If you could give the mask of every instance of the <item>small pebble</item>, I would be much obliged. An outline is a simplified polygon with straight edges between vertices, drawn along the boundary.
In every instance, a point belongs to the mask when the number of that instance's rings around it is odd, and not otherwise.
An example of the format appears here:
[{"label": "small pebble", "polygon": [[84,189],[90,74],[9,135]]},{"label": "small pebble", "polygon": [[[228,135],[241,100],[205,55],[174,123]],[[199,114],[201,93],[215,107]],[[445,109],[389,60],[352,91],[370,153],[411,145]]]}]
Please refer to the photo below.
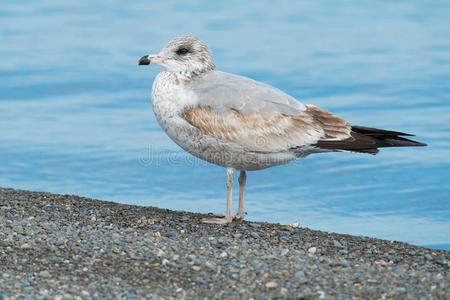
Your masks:
[{"label": "small pebble", "polygon": [[308,278],[306,276],[305,272],[302,270],[295,272],[294,276],[296,280],[296,282],[300,284],[304,284],[308,282]]},{"label": "small pebble", "polygon": [[259,234],[256,232],[251,232],[250,235],[254,238],[256,239],[259,238]]},{"label": "small pebble", "polygon": [[379,260],[378,263],[380,266],[384,267],[388,267],[388,263],[387,262],[383,260]]},{"label": "small pebble", "polygon": [[317,249],[316,247],[311,247],[308,249],[308,253],[312,254],[313,255],[316,253]]},{"label": "small pebble", "polygon": [[85,297],[89,297],[90,295],[90,293],[88,291],[84,290],[82,290],[81,293],[82,296]]},{"label": "small pebble", "polygon": [[278,287],[278,284],[276,282],[272,281],[265,284],[266,288],[271,289]]},{"label": "small pebble", "polygon": [[350,265],[348,261],[344,259],[340,260],[340,265],[344,267],[349,267]]},{"label": "small pebble", "polygon": [[216,271],[216,265],[210,262],[206,262],[206,264],[205,264],[208,269],[209,267],[209,269],[214,271],[215,269]]},{"label": "small pebble", "polygon": [[39,276],[44,277],[51,277],[51,274],[46,270],[39,272]]},{"label": "small pebble", "polygon": [[335,240],[333,240],[333,245],[338,248],[342,248],[343,247],[341,243],[339,241]]},{"label": "small pebble", "polygon": [[23,244],[19,247],[23,250],[31,250],[32,248],[32,246],[30,244],[26,243]]}]

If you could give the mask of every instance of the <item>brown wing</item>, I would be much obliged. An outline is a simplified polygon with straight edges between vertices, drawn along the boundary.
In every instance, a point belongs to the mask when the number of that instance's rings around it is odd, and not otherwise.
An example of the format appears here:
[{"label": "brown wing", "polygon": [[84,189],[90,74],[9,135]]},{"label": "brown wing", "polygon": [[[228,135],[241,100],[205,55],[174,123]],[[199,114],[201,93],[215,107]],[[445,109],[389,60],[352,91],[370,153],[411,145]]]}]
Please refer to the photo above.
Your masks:
[{"label": "brown wing", "polygon": [[326,111],[311,105],[306,105],[307,109],[300,115],[290,115],[281,113],[265,114],[253,113],[245,115],[234,109],[218,112],[210,108],[201,107],[197,107],[186,109],[182,116],[188,123],[197,128],[204,134],[219,139],[236,143],[248,150],[255,151],[267,151],[271,152],[280,151],[285,151],[291,148],[298,148],[314,144],[321,140],[329,141],[346,139],[350,137],[350,130],[351,126],[344,120]]}]

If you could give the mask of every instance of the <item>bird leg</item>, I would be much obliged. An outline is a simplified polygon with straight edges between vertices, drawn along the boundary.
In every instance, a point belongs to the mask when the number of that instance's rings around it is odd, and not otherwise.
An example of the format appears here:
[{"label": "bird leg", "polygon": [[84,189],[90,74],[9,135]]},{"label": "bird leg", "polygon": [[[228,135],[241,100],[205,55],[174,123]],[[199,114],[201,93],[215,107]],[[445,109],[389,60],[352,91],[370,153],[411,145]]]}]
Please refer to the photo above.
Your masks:
[{"label": "bird leg", "polygon": [[246,180],[246,172],[244,171],[240,171],[240,175],[238,179],[239,183],[239,206],[237,214],[233,217],[236,219],[243,219],[246,213],[245,214],[244,205],[244,196]]},{"label": "bird leg", "polygon": [[232,213],[232,192],[234,183],[233,172],[234,172],[233,168],[227,168],[227,183],[226,181],[227,189],[227,205],[226,214],[224,218],[216,218],[202,219],[202,223],[217,224],[224,225],[229,223],[232,222],[233,218]]}]

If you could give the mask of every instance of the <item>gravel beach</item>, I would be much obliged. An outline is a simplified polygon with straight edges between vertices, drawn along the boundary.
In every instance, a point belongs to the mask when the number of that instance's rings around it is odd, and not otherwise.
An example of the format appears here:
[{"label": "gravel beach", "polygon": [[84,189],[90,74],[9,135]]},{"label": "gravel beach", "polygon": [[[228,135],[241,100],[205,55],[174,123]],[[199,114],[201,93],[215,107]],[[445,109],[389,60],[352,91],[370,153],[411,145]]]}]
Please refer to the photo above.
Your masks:
[{"label": "gravel beach", "polygon": [[299,227],[241,221],[226,226],[201,224],[200,220],[204,215],[147,207],[130,206],[70,195],[64,195],[0,188],[0,299],[137,299],[141,298],[158,299],[224,298],[231,299],[344,299],[358,298],[369,299],[383,298],[406,299],[450,299],[448,271],[450,251],[429,249],[402,243],[371,238],[322,232]]}]

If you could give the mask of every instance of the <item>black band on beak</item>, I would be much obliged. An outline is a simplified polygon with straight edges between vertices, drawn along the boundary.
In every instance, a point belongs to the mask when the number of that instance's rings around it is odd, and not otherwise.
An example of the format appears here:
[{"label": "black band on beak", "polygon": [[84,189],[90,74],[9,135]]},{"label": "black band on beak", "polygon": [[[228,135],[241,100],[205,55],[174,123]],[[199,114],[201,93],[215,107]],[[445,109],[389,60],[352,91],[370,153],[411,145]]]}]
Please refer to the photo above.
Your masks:
[{"label": "black band on beak", "polygon": [[149,65],[150,63],[150,59],[149,61],[148,55],[146,55],[139,59],[138,64],[139,65]]}]

